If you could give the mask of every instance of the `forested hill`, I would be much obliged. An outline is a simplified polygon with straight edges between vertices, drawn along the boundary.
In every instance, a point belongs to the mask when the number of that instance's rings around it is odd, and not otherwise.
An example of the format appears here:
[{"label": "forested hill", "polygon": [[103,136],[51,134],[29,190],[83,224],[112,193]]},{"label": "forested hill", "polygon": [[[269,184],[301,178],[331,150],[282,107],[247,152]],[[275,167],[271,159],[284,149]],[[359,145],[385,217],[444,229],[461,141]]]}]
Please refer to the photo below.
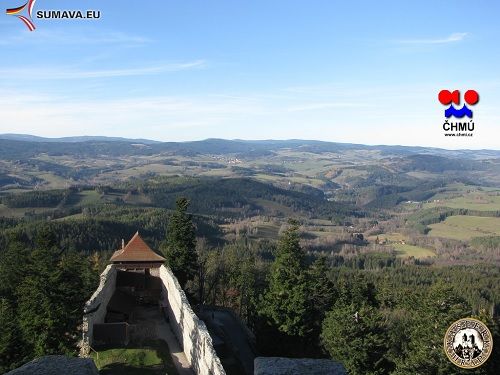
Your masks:
[{"label": "forested hill", "polygon": [[46,142],[69,143],[73,143],[89,141],[104,141],[111,142],[115,141],[132,142],[140,142],[146,144],[160,143],[162,142],[145,139],[133,139],[121,137],[92,136],[73,136],[69,137],[49,138],[37,136],[26,134],[14,134],[10,133],[8,134],[0,134],[0,139],[20,141],[35,142]]},{"label": "forested hill", "polygon": [[500,150],[466,150],[454,151],[424,147],[398,146],[370,146],[358,144],[328,142],[309,140],[269,140],[259,141],[208,139],[202,141],[180,142],[159,142],[142,139],[130,139],[115,137],[94,137],[90,136],[59,138],[45,138],[26,135],[19,135],[5,134],[0,136],[0,158],[9,160],[33,157],[43,153],[55,156],[60,155],[87,156],[110,155],[116,156],[139,155],[152,155],[160,153],[172,153],[189,155],[204,154],[232,154],[253,156],[270,154],[279,150],[288,149],[293,149],[297,151],[313,153],[335,153],[356,150],[377,150],[388,155],[433,154],[453,157],[465,156],[469,158],[500,158]]}]

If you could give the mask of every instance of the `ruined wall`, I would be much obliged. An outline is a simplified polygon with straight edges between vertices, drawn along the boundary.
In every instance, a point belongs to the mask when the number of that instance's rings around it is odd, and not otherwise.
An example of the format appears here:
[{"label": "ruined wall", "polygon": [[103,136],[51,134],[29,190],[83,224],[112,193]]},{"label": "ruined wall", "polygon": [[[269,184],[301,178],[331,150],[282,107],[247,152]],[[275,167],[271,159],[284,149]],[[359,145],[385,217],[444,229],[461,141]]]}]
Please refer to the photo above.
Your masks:
[{"label": "ruined wall", "polygon": [[73,358],[62,355],[49,355],[43,357],[37,358],[27,363],[20,367],[5,374],[6,375],[22,375],[45,374],[60,374],[83,375],[100,375],[93,360],[89,358]]},{"label": "ruined wall", "polygon": [[84,308],[83,327],[82,326],[83,335],[81,345],[81,355],[87,356],[90,350],[89,346],[92,346],[93,342],[93,325],[97,323],[104,323],[107,306],[115,290],[116,284],[117,271],[114,265],[108,265],[100,276],[100,284],[92,296],[86,303]]},{"label": "ruined wall", "polygon": [[163,304],[167,306],[169,317],[171,327],[177,337],[190,364],[197,375],[225,375],[225,372],[212,344],[212,340],[204,323],[193,312],[184,292],[170,269],[162,265],[159,272],[162,283],[162,294]]}]

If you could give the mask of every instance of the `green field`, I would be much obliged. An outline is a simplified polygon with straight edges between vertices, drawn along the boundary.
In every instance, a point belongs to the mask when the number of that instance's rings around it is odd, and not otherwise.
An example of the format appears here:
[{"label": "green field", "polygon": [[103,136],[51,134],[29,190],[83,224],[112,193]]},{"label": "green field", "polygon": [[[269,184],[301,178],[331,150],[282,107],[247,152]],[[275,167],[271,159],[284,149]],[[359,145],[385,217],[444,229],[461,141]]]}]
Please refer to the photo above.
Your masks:
[{"label": "green field", "polygon": [[176,370],[166,344],[162,341],[155,341],[146,347],[142,348],[119,348],[100,351],[97,354],[93,352],[92,357],[98,369],[100,374],[137,375],[145,374],[146,375],[178,375]]},{"label": "green field", "polygon": [[392,232],[394,233],[384,233],[377,235],[372,235],[367,237],[367,240],[371,242],[375,242],[377,238],[382,245],[385,241],[386,246],[390,246],[396,250],[396,254],[398,258],[406,258],[413,257],[417,259],[421,259],[431,257],[435,257],[436,253],[431,249],[413,245],[403,243],[408,240],[406,236],[400,233]]},{"label": "green field", "polygon": [[81,205],[97,204],[100,203],[100,199],[101,197],[99,193],[97,191],[93,190],[87,190],[80,192],[78,195],[80,202]]},{"label": "green field", "polygon": [[395,248],[397,253],[397,257],[404,258],[413,257],[417,259],[421,259],[430,257],[434,257],[436,256],[435,252],[429,249],[417,246],[405,244],[397,243],[390,245]]},{"label": "green field", "polygon": [[497,195],[498,192],[470,192],[461,196],[448,198],[440,193],[433,198],[434,201],[425,204],[423,208],[441,207],[460,208],[483,211],[495,211],[500,210],[500,195]]},{"label": "green field", "polygon": [[463,240],[469,240],[474,237],[500,235],[500,218],[494,217],[488,217],[468,216],[458,215],[449,217],[444,221],[440,223],[429,225],[431,229],[429,236],[438,237]]}]

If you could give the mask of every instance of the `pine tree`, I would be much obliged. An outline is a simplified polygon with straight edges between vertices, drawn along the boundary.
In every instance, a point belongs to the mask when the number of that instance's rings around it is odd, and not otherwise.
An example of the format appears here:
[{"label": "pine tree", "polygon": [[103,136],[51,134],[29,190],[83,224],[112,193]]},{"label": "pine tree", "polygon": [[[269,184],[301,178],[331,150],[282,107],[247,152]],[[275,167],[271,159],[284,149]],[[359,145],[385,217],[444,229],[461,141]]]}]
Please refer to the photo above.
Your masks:
[{"label": "pine tree", "polygon": [[305,269],[305,258],[304,253],[299,243],[298,225],[292,222],[292,225],[285,231],[280,239],[275,260],[271,267],[271,271],[269,279],[269,286],[262,299],[260,313],[273,326],[280,332],[290,336],[305,337],[309,332],[309,326],[308,321],[309,317],[308,290],[307,279]]},{"label": "pine tree", "polygon": [[329,269],[325,257],[320,257],[312,264],[308,271],[308,300],[311,313],[308,319],[310,325],[311,333],[308,337],[310,352],[309,356],[316,356],[321,355],[321,351],[319,347],[319,338],[326,312],[330,311],[337,297],[337,292],[333,283],[328,276]]},{"label": "pine tree", "polygon": [[52,282],[46,279],[42,280],[39,275],[27,276],[17,289],[18,299],[18,306],[17,308],[19,327],[30,351],[37,357],[49,354],[58,354],[56,342],[59,338],[56,334],[55,326],[57,322],[54,318],[53,311],[54,307],[51,302],[50,295]]},{"label": "pine tree", "polygon": [[[470,306],[446,284],[439,282],[430,288],[426,296],[413,306],[414,312],[409,334],[409,340],[405,355],[396,361],[397,367],[394,374],[401,375],[410,373],[435,374],[463,374],[470,373],[470,370],[462,370],[450,362],[443,351],[443,340],[446,330],[455,320],[472,315]],[[474,374],[487,374],[485,366],[474,370]]]},{"label": "pine tree", "polygon": [[4,373],[12,369],[12,366],[20,363],[22,358],[22,350],[24,346],[20,340],[20,338],[17,327],[17,322],[14,310],[10,301],[0,296],[0,373]]},{"label": "pine tree", "polygon": [[60,353],[64,352],[68,353],[74,349],[79,333],[77,328],[81,320],[82,308],[98,281],[97,277],[98,273],[92,271],[92,266],[90,261],[79,254],[75,252],[68,252],[62,256],[57,266],[57,271],[54,275],[53,295],[56,299],[52,302],[53,312],[57,322],[55,326],[58,336]]},{"label": "pine tree", "polygon": [[31,358],[29,349],[23,339],[18,322],[18,315],[16,311],[17,303],[16,289],[26,276],[26,267],[29,257],[29,253],[26,247],[19,242],[17,238],[10,237],[4,249],[0,249],[0,374],[19,366]]},{"label": "pine tree", "polygon": [[32,357],[50,354],[68,354],[76,352],[76,345],[80,337],[78,327],[81,322],[81,313],[85,302],[97,284],[97,275],[91,271],[90,262],[81,255],[73,252],[64,253],[55,246],[56,242],[55,234],[47,228],[43,228],[37,237],[36,249],[32,251],[27,267],[27,272],[15,289],[15,294],[17,299],[16,314],[19,331],[23,339],[27,353]]},{"label": "pine tree", "polygon": [[186,212],[190,202],[185,198],[179,198],[176,202],[176,210],[171,216],[167,228],[167,235],[166,242],[163,247],[163,251],[167,260],[167,263],[179,281],[180,285],[185,288],[187,282],[195,277],[197,273],[198,262],[196,248],[196,238],[195,229],[191,216]]},{"label": "pine tree", "polygon": [[386,334],[382,316],[375,307],[367,305],[359,307],[339,301],[327,315],[323,323],[323,330],[321,336],[323,344],[333,359],[340,361],[351,375],[380,375],[389,373],[392,366],[386,358],[387,347]]}]

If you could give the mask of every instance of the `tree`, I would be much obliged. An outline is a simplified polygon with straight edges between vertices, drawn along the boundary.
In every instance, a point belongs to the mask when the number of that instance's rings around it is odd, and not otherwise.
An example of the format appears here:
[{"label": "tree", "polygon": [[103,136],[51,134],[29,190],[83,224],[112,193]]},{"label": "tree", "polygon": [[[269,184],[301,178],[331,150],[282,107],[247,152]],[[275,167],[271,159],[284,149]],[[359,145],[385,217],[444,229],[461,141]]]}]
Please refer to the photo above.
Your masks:
[{"label": "tree", "polygon": [[187,214],[187,209],[189,205],[189,201],[185,198],[179,198],[176,202],[176,210],[171,216],[167,228],[167,235],[166,242],[163,249],[168,264],[179,281],[180,285],[185,288],[187,281],[191,280],[196,276],[197,272],[198,262],[196,250],[196,239],[195,228],[193,224],[191,215]]},{"label": "tree", "polygon": [[16,290],[27,274],[27,265],[29,258],[29,252],[26,247],[21,244],[15,236],[10,236],[6,244],[4,249],[0,249],[0,373],[4,373],[13,368],[17,367],[31,358],[30,353],[31,353],[24,340],[18,322],[18,315],[17,311],[18,305]]},{"label": "tree", "polygon": [[[57,240],[54,232],[48,226],[44,226],[38,231],[35,248],[28,256],[16,242],[9,245],[0,262],[0,271],[10,264],[17,270],[8,274],[16,284],[10,286],[13,291],[4,294],[2,289],[2,296],[0,325],[2,330],[0,336],[7,337],[9,342],[7,346],[0,339],[0,351],[7,351],[6,355],[10,355],[10,367],[14,364],[18,365],[34,357],[50,354],[75,354],[80,336],[79,327],[81,323],[83,306],[88,297],[95,288],[98,279],[97,274],[93,273],[89,261],[82,255],[72,252],[63,252],[56,246]],[[13,263],[13,254],[19,255],[19,265]],[[0,368],[5,367],[3,353],[0,357]]]},{"label": "tree", "polygon": [[208,285],[212,285],[213,294],[215,298],[210,301],[214,304],[219,304],[225,307],[229,307],[238,313],[241,318],[248,320],[249,316],[253,314],[253,307],[256,288],[255,284],[256,274],[255,257],[250,248],[242,241],[237,241],[212,252],[214,256],[211,260],[207,256]]},{"label": "tree", "polygon": [[[428,293],[416,302],[413,306],[413,318],[410,324],[408,342],[406,352],[396,360],[396,369],[394,374],[400,375],[409,374],[463,374],[470,373],[470,370],[462,370],[450,362],[445,355],[443,349],[443,340],[446,330],[455,320],[472,315],[470,306],[448,286],[443,283],[438,282],[429,289]],[[474,371],[474,374],[486,373],[486,367],[481,367]]]},{"label": "tree", "polygon": [[82,309],[88,296],[95,287],[97,279],[91,270],[90,262],[80,255],[73,252],[62,253],[56,246],[55,234],[47,228],[43,228],[37,237],[36,248],[32,253],[28,267],[28,273],[16,289],[19,327],[25,340],[35,355],[39,356],[49,354],[68,354],[75,351],[79,336],[78,327],[81,320]]},{"label": "tree", "polygon": [[26,267],[29,257],[29,252],[26,247],[14,239],[10,240],[5,249],[0,250],[0,295],[6,297],[12,302],[15,298],[14,292],[16,288],[20,283],[26,274]]},{"label": "tree", "polygon": [[299,244],[298,223],[293,223],[283,234],[280,239],[275,260],[271,267],[269,279],[269,286],[262,299],[261,304],[260,315],[264,317],[270,325],[274,326],[278,331],[289,336],[305,337],[309,332],[309,320],[307,279],[305,269],[305,259],[303,251]]},{"label": "tree", "polygon": [[82,316],[82,309],[89,296],[93,291],[97,282],[97,273],[93,272],[91,262],[75,252],[70,251],[62,255],[57,266],[57,271],[54,275],[53,295],[55,299],[52,312],[56,320],[56,329],[58,333],[59,345],[59,351],[69,353],[75,347],[75,343],[79,338],[79,332],[77,328],[81,322]]},{"label": "tree", "polygon": [[345,367],[350,375],[371,375],[388,374],[391,366],[386,357],[387,348],[386,333],[382,317],[376,308],[365,304],[359,308],[353,304],[346,304],[340,301],[334,307],[332,311],[328,312],[324,321],[321,337],[324,346],[333,359],[340,361]]},{"label": "tree", "polygon": [[55,326],[57,323],[53,315],[53,307],[50,297],[52,280],[42,279],[39,275],[27,276],[17,289],[18,299],[18,321],[19,327],[30,351],[37,357],[49,354],[58,354],[58,342],[60,337],[56,335],[56,331]]},{"label": "tree", "polygon": [[6,298],[0,297],[0,373],[4,373],[10,370],[14,364],[14,366],[22,361],[24,349],[24,345],[20,340],[15,313],[11,303]]},{"label": "tree", "polygon": [[206,238],[202,237],[197,240],[196,243],[197,260],[198,262],[197,267],[196,288],[198,292],[198,302],[201,304],[205,304],[205,284],[206,286],[208,268],[209,254],[208,244],[207,243]]},{"label": "tree", "polygon": [[308,296],[309,308],[311,312],[309,319],[311,332],[308,337],[310,352],[309,356],[316,356],[321,355],[319,339],[322,328],[322,323],[327,312],[331,310],[337,296],[337,292],[333,283],[328,276],[329,268],[326,261],[326,258],[322,256],[315,261],[308,270]]}]

